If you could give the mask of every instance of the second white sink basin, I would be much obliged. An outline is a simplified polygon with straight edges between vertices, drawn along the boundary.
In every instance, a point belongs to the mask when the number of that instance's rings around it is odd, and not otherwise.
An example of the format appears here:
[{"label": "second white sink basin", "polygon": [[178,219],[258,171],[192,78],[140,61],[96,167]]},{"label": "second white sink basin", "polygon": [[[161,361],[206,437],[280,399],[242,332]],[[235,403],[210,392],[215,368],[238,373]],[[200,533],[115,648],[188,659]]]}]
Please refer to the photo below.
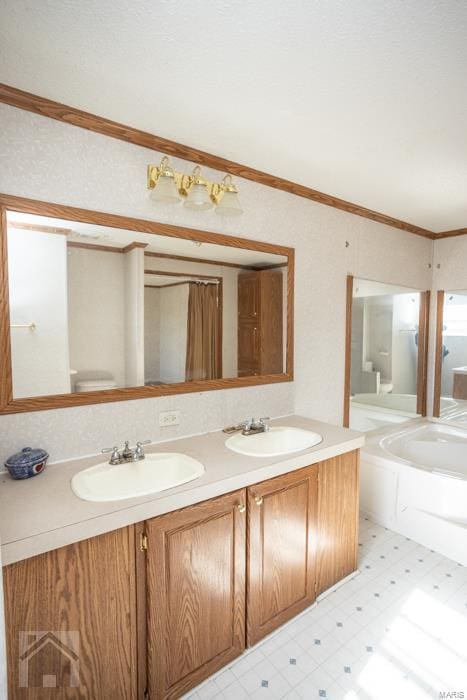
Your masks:
[{"label": "second white sink basin", "polygon": [[202,475],[205,470],[204,466],[196,460],[186,455],[179,453],[155,453],[146,455],[144,460],[116,465],[110,465],[107,461],[79,472],[72,478],[71,485],[73,491],[80,499],[99,502],[112,501],[142,496],[161,491],[192,481]]},{"label": "second white sink basin", "polygon": [[266,432],[245,436],[240,433],[238,433],[228,438],[225,443],[226,447],[238,453],[255,457],[268,457],[281,455],[301,451],[310,448],[322,442],[322,436],[314,432],[305,429],[283,426],[272,427]]}]

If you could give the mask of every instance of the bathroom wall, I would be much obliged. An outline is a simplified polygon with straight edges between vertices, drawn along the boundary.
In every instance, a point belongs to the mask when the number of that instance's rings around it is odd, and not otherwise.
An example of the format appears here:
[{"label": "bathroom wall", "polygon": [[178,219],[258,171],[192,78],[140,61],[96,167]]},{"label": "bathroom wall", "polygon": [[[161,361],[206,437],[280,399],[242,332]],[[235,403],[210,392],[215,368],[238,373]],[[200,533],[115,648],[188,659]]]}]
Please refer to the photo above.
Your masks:
[{"label": "bathroom wall", "polygon": [[143,250],[139,247],[124,253],[124,292],[125,322],[124,327],[125,347],[124,351],[125,359],[125,382],[128,387],[144,385],[144,263]]},{"label": "bathroom wall", "polygon": [[[0,460],[28,443],[45,445],[55,460],[91,453],[126,439],[164,439],[218,428],[250,414],[277,415],[297,412],[337,424],[341,423],[343,404],[346,278],[349,273],[359,277],[426,289],[431,283],[432,241],[277,190],[237,178],[244,214],[236,219],[224,219],[213,212],[190,212],[181,206],[157,205],[149,200],[146,188],[146,167],[149,162],[159,162],[160,154],[142,148],[1,104],[0,169],[0,192],[188,226],[296,247],[295,298],[295,381],[290,383],[116,403],[0,417]],[[180,426],[158,429],[158,411],[178,407],[182,413]],[[173,165],[179,170],[191,171],[193,165],[174,158]],[[206,176],[218,180],[222,174],[205,168]]]},{"label": "bathroom wall", "polygon": [[350,389],[351,395],[361,392],[362,371],[364,359],[364,342],[365,298],[354,298],[352,305],[351,351],[351,372]]},{"label": "bathroom wall", "polygon": [[[415,343],[415,335],[419,320],[419,294],[387,294],[378,296],[354,298],[352,310],[352,353],[351,376],[351,393],[379,392],[376,373],[380,372],[380,381],[392,384],[394,394],[416,394],[417,347]],[[371,361],[374,372],[362,372],[362,364]]]},{"label": "bathroom wall", "polygon": [[145,381],[159,381],[160,372],[160,289],[157,288],[145,287],[144,292],[144,353],[145,375]]},{"label": "bathroom wall", "polygon": [[186,371],[187,327],[189,284],[160,289],[160,380],[164,383],[184,382]]},{"label": "bathroom wall", "polygon": [[65,236],[12,228],[7,236],[11,263],[9,267],[10,299],[10,324],[36,323],[36,327],[33,331],[26,328],[15,328],[11,329],[12,347],[13,394],[17,398],[54,393],[64,393],[70,390],[70,370],[68,350],[66,260],[66,241]]},{"label": "bathroom wall", "polygon": [[[7,683],[6,652],[6,645],[5,622],[4,615],[3,586],[3,576],[0,576],[0,698],[8,698]],[[0,571],[2,566],[1,555],[1,546],[0,549]]]},{"label": "bathroom wall", "polygon": [[376,296],[366,299],[365,311],[367,332],[365,337],[366,343],[364,360],[373,362],[373,369],[380,372],[380,378],[382,382],[392,382],[392,354],[393,332],[393,299],[392,295],[385,295],[383,296]]},{"label": "bathroom wall", "polygon": [[89,249],[70,247],[68,251],[68,299],[70,354],[70,366],[79,373],[71,377],[73,382],[81,378],[91,377],[93,373],[100,372],[111,373],[118,386],[125,386],[125,334],[124,330],[125,314],[124,300],[125,296],[124,255]]},{"label": "bathroom wall", "polygon": [[416,394],[417,380],[417,362],[418,348],[416,344],[416,330],[419,324],[419,295],[409,294],[396,294],[393,301],[392,358],[392,382],[394,386],[394,393],[407,394]]}]

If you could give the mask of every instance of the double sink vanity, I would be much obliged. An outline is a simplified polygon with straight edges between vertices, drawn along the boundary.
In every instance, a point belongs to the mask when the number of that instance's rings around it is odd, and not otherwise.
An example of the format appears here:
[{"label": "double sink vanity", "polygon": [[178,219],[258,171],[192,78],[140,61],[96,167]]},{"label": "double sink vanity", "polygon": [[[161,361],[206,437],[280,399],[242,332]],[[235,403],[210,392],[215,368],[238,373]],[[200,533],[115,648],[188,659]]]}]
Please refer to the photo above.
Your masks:
[{"label": "double sink vanity", "polygon": [[[77,473],[71,481],[72,490],[80,498],[91,501],[112,501],[141,496],[159,492],[184,484],[200,477],[205,471],[204,465],[199,461],[179,452],[161,452],[145,455],[142,443],[138,442],[135,449],[131,450],[127,441],[124,449],[120,454],[117,447],[102,452],[112,451],[110,462],[100,463]],[[226,447],[239,454],[256,457],[275,457],[304,450],[322,442],[322,436],[312,431],[290,426],[277,426],[270,428],[263,418],[258,421],[259,428],[251,428],[252,419],[236,427],[223,431],[237,433],[226,440]]]},{"label": "double sink vanity", "polygon": [[[238,431],[227,437],[222,431],[148,446],[145,457],[111,465],[97,456],[51,465],[38,479],[16,482],[2,474],[0,528],[4,573],[7,638],[11,698],[56,697],[41,687],[45,661],[30,667],[29,690],[19,688],[17,649],[18,634],[23,630],[69,630],[79,634],[80,684],[77,696],[70,687],[65,697],[176,699],[313,603],[319,595],[357,569],[358,460],[363,438],[359,433],[292,415],[272,422],[270,429],[245,435]],[[30,679],[37,672],[37,697]],[[65,658],[63,674],[69,673]]]}]

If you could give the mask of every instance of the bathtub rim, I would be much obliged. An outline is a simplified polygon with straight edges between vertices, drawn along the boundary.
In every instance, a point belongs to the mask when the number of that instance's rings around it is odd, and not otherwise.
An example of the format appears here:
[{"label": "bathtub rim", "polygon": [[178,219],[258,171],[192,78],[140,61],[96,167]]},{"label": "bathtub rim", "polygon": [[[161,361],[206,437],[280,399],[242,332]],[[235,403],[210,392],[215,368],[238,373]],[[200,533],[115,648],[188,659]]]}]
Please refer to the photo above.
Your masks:
[{"label": "bathtub rim", "polygon": [[459,477],[454,476],[447,471],[444,473],[441,469],[439,470],[419,464],[394,454],[385,449],[381,443],[384,439],[391,438],[396,438],[401,435],[408,432],[413,432],[431,424],[436,424],[448,429],[450,428],[463,431],[467,437],[467,427],[452,424],[437,418],[429,417],[423,417],[411,421],[404,424],[406,428],[401,428],[401,423],[395,428],[386,426],[380,429],[373,431],[368,435],[364,445],[361,449],[361,453],[362,459],[368,458],[381,465],[386,467],[395,463],[402,466],[420,470],[437,476],[441,476],[447,478],[459,478],[460,480],[467,481],[467,477],[460,474]]}]

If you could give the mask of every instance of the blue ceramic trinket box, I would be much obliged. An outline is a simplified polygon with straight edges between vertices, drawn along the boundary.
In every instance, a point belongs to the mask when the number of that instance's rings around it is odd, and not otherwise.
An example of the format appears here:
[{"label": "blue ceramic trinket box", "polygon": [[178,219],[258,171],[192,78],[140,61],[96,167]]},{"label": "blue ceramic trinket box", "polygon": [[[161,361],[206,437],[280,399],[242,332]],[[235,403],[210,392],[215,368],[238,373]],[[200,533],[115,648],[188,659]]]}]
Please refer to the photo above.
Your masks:
[{"label": "blue ceramic trinket box", "polygon": [[37,448],[24,447],[21,451],[7,459],[5,466],[13,479],[25,479],[35,476],[43,471],[49,456],[45,450]]}]

